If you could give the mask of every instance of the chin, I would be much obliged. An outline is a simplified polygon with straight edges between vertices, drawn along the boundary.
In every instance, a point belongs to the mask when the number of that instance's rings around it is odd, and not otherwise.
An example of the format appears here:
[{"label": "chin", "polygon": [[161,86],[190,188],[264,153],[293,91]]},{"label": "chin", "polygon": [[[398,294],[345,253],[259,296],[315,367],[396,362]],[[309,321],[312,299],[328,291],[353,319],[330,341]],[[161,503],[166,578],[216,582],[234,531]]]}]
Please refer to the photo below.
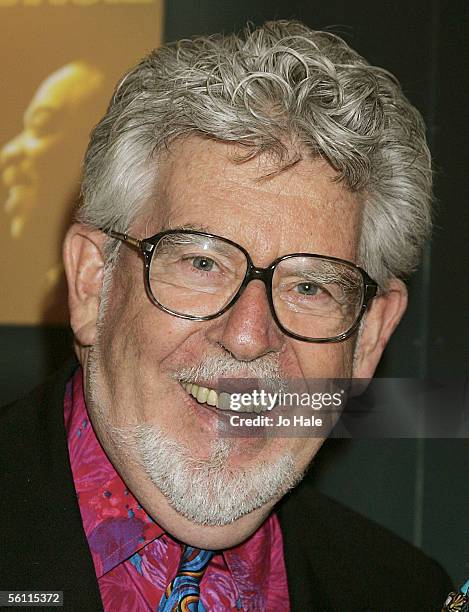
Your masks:
[{"label": "chin", "polygon": [[195,525],[216,527],[228,525],[266,505],[274,503],[301,480],[303,472],[298,469],[291,453],[285,452],[269,460],[260,460],[249,465],[233,465],[231,457],[238,444],[238,440],[218,439],[212,441],[209,455],[202,459],[194,457],[187,447],[165,435],[156,425],[139,425],[125,428],[108,427],[108,434],[112,441],[112,445],[122,457],[130,457],[147,478],[163,495],[170,506],[180,515]]}]

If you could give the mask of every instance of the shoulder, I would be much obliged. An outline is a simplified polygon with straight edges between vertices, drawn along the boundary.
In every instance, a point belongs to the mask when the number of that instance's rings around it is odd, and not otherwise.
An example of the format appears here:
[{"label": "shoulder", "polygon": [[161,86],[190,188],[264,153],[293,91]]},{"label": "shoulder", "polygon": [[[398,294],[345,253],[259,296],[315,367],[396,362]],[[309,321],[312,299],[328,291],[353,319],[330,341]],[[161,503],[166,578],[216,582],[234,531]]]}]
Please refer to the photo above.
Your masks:
[{"label": "shoulder", "polygon": [[0,410],[0,519],[2,527],[0,531],[0,548],[7,563],[0,563],[0,583],[16,590],[64,590],[64,610],[102,609],[92,561],[83,529],[69,462],[64,419],[64,395],[67,382],[78,365],[71,361],[45,383],[23,398]]},{"label": "shoulder", "polygon": [[9,404],[0,407],[0,421],[2,432],[7,428],[11,431],[16,430],[26,424],[33,425],[43,416],[42,410],[63,407],[63,401],[66,383],[70,378],[79,365],[75,358],[69,358],[59,370],[50,376],[40,385],[19,399]]},{"label": "shoulder", "polygon": [[0,483],[2,490],[9,494],[2,496],[4,503],[22,500],[24,505],[26,498],[40,493],[39,489],[54,476],[58,468],[57,461],[68,458],[64,422],[64,397],[66,384],[77,366],[76,361],[70,360],[59,371],[23,398],[0,409]]},{"label": "shoulder", "polygon": [[[438,564],[409,543],[365,517],[320,493],[305,482],[285,498],[279,506],[278,513],[283,533],[286,564],[297,563],[298,558],[306,559],[305,570],[319,582],[331,601],[337,602],[329,609],[360,610],[372,609],[393,610],[401,606],[405,609],[433,610],[441,606],[452,585],[447,575]],[[352,605],[353,601],[360,602],[359,608]]]},{"label": "shoulder", "polygon": [[64,419],[64,399],[66,384],[78,366],[76,360],[69,360],[60,370],[23,398],[0,409],[0,487],[4,493],[1,497],[0,507],[4,516],[9,507],[16,506],[16,515],[29,510],[33,507],[38,508],[44,491],[52,487],[56,488],[62,486],[69,473],[68,453]]}]

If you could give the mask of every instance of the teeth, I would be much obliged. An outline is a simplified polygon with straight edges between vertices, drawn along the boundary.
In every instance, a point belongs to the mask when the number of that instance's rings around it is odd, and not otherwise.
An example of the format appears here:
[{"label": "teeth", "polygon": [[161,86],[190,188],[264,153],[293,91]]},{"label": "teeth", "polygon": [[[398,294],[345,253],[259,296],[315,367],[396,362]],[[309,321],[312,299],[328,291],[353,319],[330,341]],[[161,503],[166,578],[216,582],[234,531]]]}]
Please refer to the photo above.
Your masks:
[{"label": "teeth", "polygon": [[205,403],[207,399],[210,390],[207,388],[203,387],[199,387],[197,394],[197,401],[200,403]]},{"label": "teeth", "polygon": [[239,412],[254,412],[258,413],[262,412],[266,409],[260,405],[243,406],[236,409],[230,406],[230,394],[223,392],[219,393],[213,389],[201,386],[191,383],[183,383],[182,386],[188,394],[192,395],[199,403],[217,407],[218,409],[227,411],[228,410]]},{"label": "teeth", "polygon": [[210,389],[208,393],[208,395],[206,401],[207,404],[213,406],[217,406],[218,396],[217,392],[215,390],[211,389]]},{"label": "teeth", "polygon": [[199,388],[197,385],[193,384],[190,392],[192,396],[196,399],[198,394]]}]

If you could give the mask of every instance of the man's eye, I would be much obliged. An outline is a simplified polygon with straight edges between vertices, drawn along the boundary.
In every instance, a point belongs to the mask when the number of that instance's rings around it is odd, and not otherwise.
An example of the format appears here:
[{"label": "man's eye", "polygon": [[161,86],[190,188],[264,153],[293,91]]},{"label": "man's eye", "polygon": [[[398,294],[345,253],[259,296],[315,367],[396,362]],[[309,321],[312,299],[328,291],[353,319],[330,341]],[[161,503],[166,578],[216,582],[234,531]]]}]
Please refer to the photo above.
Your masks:
[{"label": "man's eye", "polygon": [[206,257],[200,256],[192,257],[191,261],[192,265],[197,269],[203,271],[212,271],[214,266],[216,265],[213,259]]},{"label": "man's eye", "polygon": [[308,282],[304,282],[296,285],[295,289],[299,293],[306,296],[314,296],[320,293],[320,288],[318,286]]}]

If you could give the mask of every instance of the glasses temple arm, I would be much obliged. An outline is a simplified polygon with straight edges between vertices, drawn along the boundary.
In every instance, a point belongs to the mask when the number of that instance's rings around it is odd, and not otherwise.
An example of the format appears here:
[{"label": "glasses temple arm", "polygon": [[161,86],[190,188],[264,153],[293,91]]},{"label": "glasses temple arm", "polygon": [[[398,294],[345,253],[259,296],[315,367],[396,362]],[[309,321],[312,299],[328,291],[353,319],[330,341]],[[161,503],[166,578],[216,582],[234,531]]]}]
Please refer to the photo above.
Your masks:
[{"label": "glasses temple arm", "polygon": [[112,230],[102,230],[111,237],[120,240],[133,246],[139,249],[143,248],[142,247],[142,241],[138,239],[132,237],[124,233],[117,232]]}]

